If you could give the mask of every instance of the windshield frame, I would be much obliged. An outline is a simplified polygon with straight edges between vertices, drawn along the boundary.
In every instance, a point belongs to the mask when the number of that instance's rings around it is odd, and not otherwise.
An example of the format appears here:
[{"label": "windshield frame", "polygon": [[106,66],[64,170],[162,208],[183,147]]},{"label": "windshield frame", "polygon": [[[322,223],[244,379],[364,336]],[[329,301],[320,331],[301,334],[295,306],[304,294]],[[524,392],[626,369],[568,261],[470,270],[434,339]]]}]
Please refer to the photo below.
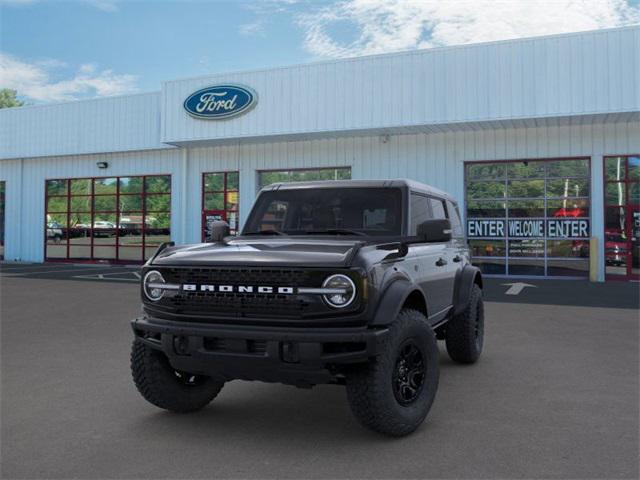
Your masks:
[{"label": "windshield frame", "polygon": [[[320,186],[315,185],[314,189],[355,189],[359,190],[378,189],[400,190],[400,230],[399,234],[378,235],[372,235],[363,230],[360,234],[341,234],[319,232],[306,234],[301,231],[282,232],[284,235],[276,235],[264,234],[264,236],[268,236],[274,238],[303,238],[326,237],[339,238],[372,239],[389,241],[403,238],[407,235],[408,203],[408,188],[402,185],[386,186],[352,186],[346,185],[338,187],[334,185]],[[299,189],[289,189],[273,190],[266,186],[265,189],[261,190],[255,200],[239,236],[256,237],[263,236],[254,232],[248,228],[253,222],[253,217],[261,214],[262,202],[264,196],[275,192],[296,191]],[[337,230],[345,229],[349,230],[348,226]]]}]

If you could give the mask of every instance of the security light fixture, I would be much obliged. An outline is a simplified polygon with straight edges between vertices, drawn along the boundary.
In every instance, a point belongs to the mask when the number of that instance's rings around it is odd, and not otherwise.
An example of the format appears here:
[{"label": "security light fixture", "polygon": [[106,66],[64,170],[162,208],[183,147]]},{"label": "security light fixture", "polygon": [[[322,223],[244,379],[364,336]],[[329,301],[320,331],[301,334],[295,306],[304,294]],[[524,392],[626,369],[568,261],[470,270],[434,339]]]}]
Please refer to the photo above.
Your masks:
[{"label": "security light fixture", "polygon": [[97,162],[96,164],[99,169],[104,169],[108,168],[108,163],[106,162]]}]

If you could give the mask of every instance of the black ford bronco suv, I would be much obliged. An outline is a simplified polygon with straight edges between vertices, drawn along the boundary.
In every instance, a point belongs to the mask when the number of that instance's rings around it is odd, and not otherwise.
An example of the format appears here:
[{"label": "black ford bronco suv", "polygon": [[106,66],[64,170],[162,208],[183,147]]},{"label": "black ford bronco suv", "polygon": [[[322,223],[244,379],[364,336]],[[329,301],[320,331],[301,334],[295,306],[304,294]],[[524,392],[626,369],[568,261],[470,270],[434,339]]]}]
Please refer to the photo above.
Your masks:
[{"label": "black ford bronco suv", "polygon": [[363,425],[379,432],[397,436],[411,433],[423,422],[435,398],[439,376],[437,339],[444,340],[451,359],[461,363],[476,363],[483,346],[482,278],[478,269],[471,265],[456,203],[448,194],[410,180],[384,181],[340,181],[276,184],[264,188],[259,194],[240,236],[230,237],[227,223],[214,224],[210,243],[183,246],[163,245],[143,267],[141,291],[144,315],[131,322],[135,337],[131,357],[133,379],[142,396],[154,405],[177,413],[200,410],[218,395],[225,382],[237,379],[279,382],[305,388],[324,383],[344,384],[352,411]]}]

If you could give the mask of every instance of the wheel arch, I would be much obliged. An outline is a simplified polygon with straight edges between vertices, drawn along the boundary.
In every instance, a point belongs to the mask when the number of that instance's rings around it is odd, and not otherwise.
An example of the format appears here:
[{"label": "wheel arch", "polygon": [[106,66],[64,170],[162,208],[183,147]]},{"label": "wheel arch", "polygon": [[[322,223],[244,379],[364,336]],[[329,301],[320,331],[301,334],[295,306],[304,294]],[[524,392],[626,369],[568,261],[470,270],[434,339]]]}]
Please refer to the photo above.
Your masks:
[{"label": "wheel arch", "polygon": [[427,302],[423,292],[418,286],[406,279],[397,279],[386,288],[377,306],[375,314],[370,324],[373,326],[385,326],[391,324],[403,308],[410,308],[418,311],[422,313],[428,318]]},{"label": "wheel arch", "polygon": [[477,285],[483,290],[483,279],[480,270],[475,266],[468,264],[460,271],[458,273],[456,277],[454,293],[454,315],[458,315],[464,311],[468,303],[473,285]]}]

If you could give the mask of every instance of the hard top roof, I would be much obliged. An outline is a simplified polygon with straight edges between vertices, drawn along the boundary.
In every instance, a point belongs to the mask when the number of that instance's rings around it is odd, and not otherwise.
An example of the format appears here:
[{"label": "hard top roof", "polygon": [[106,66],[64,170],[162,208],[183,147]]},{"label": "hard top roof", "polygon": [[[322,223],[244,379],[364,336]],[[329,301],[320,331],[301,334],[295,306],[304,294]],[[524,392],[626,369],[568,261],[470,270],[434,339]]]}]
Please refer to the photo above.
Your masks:
[{"label": "hard top roof", "polygon": [[447,193],[434,187],[409,179],[392,179],[390,180],[330,180],[297,182],[275,183],[263,187],[262,191],[290,190],[301,189],[336,188],[407,188],[414,191],[444,198],[456,203],[455,199]]}]

